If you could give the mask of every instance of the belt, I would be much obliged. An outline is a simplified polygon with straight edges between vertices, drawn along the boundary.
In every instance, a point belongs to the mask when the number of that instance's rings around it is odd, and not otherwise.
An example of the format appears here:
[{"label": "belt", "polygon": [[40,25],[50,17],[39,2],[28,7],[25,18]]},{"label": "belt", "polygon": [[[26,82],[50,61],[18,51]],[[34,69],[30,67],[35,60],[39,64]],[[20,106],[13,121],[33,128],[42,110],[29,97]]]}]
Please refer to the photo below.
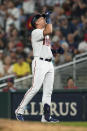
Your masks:
[{"label": "belt", "polygon": [[47,59],[41,58],[39,59],[42,60],[50,62],[52,61],[52,57],[51,59]]}]

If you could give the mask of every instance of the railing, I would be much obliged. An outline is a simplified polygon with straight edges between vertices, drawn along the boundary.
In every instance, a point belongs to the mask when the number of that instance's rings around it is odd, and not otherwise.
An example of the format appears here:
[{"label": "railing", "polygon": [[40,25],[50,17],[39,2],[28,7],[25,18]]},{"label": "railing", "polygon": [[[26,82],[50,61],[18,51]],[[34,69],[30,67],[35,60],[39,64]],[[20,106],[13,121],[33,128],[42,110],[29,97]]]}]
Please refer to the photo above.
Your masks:
[{"label": "railing", "polygon": [[[22,81],[28,79],[32,78],[32,75],[30,75],[20,78],[14,80],[14,83],[17,83]],[[0,78],[0,81],[6,79],[13,77],[15,78],[15,76],[13,75],[10,75]],[[0,84],[0,88],[2,88],[8,85],[6,84],[8,83],[2,83],[4,84]]]},{"label": "railing", "polygon": [[65,88],[63,87],[67,86],[67,78],[70,76],[72,76],[74,80],[75,84],[75,86],[77,86],[79,88],[87,88],[87,74],[86,76],[87,72],[87,65],[86,67],[87,63],[87,52],[84,53],[76,55],[73,59],[74,60],[68,63],[63,64],[56,67],[55,68],[55,77],[54,88]]},{"label": "railing", "polygon": [[79,63],[78,62],[86,60],[87,58],[80,58],[82,59],[78,60],[76,59],[82,57],[86,56],[87,57],[87,52],[84,53],[76,55],[73,59],[73,61],[60,65],[54,68],[56,69],[54,70],[58,69],[63,68],[67,66],[71,65],[75,63]]},{"label": "railing", "polygon": [[78,59],[83,60],[83,61],[86,60],[87,56],[87,52],[84,53],[76,55],[73,59],[73,76],[75,83],[75,85],[77,85],[76,80],[76,61],[78,61]]},{"label": "railing", "polygon": [[[73,59],[74,60],[68,63],[63,64],[56,67],[55,66],[55,74],[57,75],[59,74],[56,74],[57,71],[64,69],[68,67],[72,66],[73,74],[72,74],[75,81],[75,85],[76,83],[76,64],[81,63],[85,61],[87,61],[87,52],[84,53],[76,55]],[[32,75],[28,75],[30,76],[27,76],[17,79],[14,80],[16,86],[22,86],[23,84],[22,82],[26,80],[28,80],[27,83],[30,79],[30,85],[27,86],[32,86],[31,85],[32,81],[31,83]],[[16,77],[13,75],[10,75],[0,78],[0,81],[2,81],[10,77]],[[7,85],[7,83],[5,82],[2,84],[0,84],[0,88],[6,87]],[[25,85],[26,87],[26,84],[23,85]],[[58,86],[57,84],[56,86]],[[19,82],[19,85],[18,84]],[[21,82],[21,85],[20,84]]]}]

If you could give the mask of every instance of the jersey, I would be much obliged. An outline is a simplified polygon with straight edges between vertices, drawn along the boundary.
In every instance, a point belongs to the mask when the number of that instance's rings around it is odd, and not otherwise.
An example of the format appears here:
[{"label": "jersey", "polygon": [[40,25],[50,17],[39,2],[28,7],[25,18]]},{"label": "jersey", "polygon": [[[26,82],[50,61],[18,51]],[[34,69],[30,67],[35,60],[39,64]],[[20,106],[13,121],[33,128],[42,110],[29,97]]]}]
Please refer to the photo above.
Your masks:
[{"label": "jersey", "polygon": [[36,29],[32,31],[31,39],[32,43],[33,53],[34,57],[45,58],[43,59],[48,59],[52,58],[51,45],[51,43],[48,35],[46,36],[43,35],[43,29]]}]

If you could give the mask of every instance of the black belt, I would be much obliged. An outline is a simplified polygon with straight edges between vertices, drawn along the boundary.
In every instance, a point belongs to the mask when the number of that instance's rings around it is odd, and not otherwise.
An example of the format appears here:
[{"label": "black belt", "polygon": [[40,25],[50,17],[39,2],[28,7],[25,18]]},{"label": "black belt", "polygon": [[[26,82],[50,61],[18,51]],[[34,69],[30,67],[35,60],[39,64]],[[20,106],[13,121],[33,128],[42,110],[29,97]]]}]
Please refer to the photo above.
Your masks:
[{"label": "black belt", "polygon": [[41,58],[39,59],[42,60],[50,62],[52,61],[52,57],[51,59],[47,59]]}]

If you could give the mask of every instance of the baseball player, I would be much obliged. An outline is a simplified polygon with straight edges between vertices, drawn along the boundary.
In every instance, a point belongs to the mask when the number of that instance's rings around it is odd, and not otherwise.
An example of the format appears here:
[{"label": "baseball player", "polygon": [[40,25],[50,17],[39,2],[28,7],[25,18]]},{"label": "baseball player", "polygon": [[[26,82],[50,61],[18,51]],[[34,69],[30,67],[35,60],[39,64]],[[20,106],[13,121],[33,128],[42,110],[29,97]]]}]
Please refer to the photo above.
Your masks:
[{"label": "baseball player", "polygon": [[50,41],[49,36],[52,32],[52,26],[50,17],[50,13],[48,12],[44,15],[38,14],[33,17],[31,23],[34,28],[34,30],[32,32],[32,43],[34,59],[32,62],[32,75],[33,73],[32,87],[28,90],[24,96],[24,97],[18,108],[16,109],[15,113],[18,120],[24,121],[24,117],[23,116],[25,109],[26,106],[31,100],[39,90],[43,83],[43,94],[42,99],[43,109],[43,113],[41,121],[44,122],[54,122],[58,121],[50,116],[50,113],[51,97],[53,89],[54,77],[54,68],[52,62],[52,58],[51,45]]}]

